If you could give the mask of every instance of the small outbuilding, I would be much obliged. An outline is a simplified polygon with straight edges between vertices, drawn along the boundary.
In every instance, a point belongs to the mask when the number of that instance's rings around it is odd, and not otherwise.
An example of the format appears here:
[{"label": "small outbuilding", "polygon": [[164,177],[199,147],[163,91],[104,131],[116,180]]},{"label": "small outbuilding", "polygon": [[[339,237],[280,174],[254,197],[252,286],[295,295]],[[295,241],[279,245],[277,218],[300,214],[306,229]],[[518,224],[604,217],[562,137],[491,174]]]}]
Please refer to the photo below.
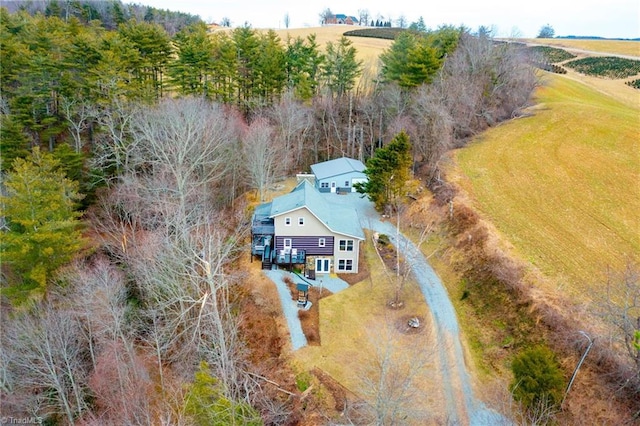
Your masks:
[{"label": "small outbuilding", "polygon": [[314,186],[321,192],[355,192],[354,184],[367,181],[367,177],[364,172],[365,166],[360,160],[343,157],[311,165],[311,170],[315,178]]},{"label": "small outbuilding", "polygon": [[297,283],[296,288],[298,292],[298,296],[297,301],[298,307],[306,307],[308,300],[309,285],[304,283]]}]

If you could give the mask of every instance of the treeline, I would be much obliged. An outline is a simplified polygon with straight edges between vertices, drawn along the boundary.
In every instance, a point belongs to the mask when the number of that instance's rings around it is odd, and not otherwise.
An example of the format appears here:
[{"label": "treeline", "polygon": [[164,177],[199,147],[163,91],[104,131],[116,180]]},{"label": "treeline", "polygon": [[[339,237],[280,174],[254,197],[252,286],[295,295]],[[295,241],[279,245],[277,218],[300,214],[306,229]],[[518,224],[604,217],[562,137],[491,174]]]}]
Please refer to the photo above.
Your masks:
[{"label": "treeline", "polygon": [[[133,19],[120,24],[116,31],[105,31],[101,26],[83,25],[75,16],[66,21],[58,17],[30,16],[25,13],[9,14],[6,9],[1,9],[2,54],[0,58],[5,129],[25,134],[31,146],[44,144],[51,150],[66,137],[73,135],[75,151],[80,151],[85,143],[94,143],[99,115],[114,104],[115,100],[151,104],[169,94],[202,96],[210,100],[237,106],[246,114],[255,109],[277,102],[288,91],[293,91],[297,99],[308,100],[323,91],[338,97],[353,89],[361,69],[350,42],[344,38],[321,51],[313,36],[288,40],[286,46],[274,32],[260,33],[245,26],[230,33],[223,32],[209,35],[204,24],[195,24],[185,28],[172,37],[158,25]],[[4,167],[12,160],[14,147],[5,146]]]},{"label": "treeline", "polygon": [[203,21],[197,16],[182,12],[156,8],[133,3],[125,4],[118,0],[6,0],[1,4],[11,13],[22,11],[32,15],[41,14],[47,17],[58,17],[65,21],[74,18],[85,24],[93,22],[107,29],[114,30],[121,24],[132,19],[142,22],[154,23],[162,26],[169,35],[173,35],[186,26]]},{"label": "treeline", "polygon": [[33,16],[0,10],[2,100],[3,220],[2,242],[3,330],[0,351],[0,393],[4,414],[16,417],[40,416],[54,424],[209,424],[214,417],[222,424],[283,424],[306,415],[291,372],[283,370],[281,344],[275,344],[268,359],[253,359],[246,348],[264,342],[246,337],[256,331],[252,318],[239,318],[252,296],[243,292],[243,272],[237,267],[246,241],[249,206],[276,181],[315,162],[344,155],[365,160],[402,130],[410,137],[415,174],[428,184],[438,185],[441,156],[487,127],[520,114],[538,81],[523,49],[450,29],[426,38],[406,38],[383,55],[382,75],[370,75],[357,59],[355,50],[346,37],[320,50],[313,36],[282,41],[273,33],[244,28],[209,35],[200,23],[186,27],[172,37],[157,24],[135,20],[124,22],[113,31],[72,18]]}]

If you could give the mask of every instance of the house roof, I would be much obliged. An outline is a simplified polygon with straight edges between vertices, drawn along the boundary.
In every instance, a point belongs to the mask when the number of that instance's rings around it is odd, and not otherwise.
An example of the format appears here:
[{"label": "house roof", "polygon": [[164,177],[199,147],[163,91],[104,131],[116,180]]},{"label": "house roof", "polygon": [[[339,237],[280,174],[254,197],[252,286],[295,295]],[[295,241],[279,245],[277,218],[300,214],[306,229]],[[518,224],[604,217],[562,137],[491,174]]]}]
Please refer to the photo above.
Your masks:
[{"label": "house roof", "polygon": [[334,17],[336,19],[345,19],[349,18],[354,22],[358,22],[358,19],[354,16],[348,16],[345,14],[335,14]]},{"label": "house roof", "polygon": [[258,219],[267,218],[271,217],[271,202],[267,202],[269,203],[264,203],[257,206],[254,211],[254,217]]},{"label": "house roof", "polygon": [[363,173],[365,166],[361,161],[345,157],[344,157],[315,164],[311,166],[311,170],[318,180],[319,180],[352,172],[358,172]]},{"label": "house roof", "polygon": [[274,217],[297,210],[301,208],[306,208],[331,231],[337,233],[360,239],[364,239],[364,234],[360,225],[356,212],[352,209],[332,203],[319,192],[315,187],[306,180],[302,180],[291,192],[282,196],[273,199],[271,203],[263,204],[259,208],[267,208],[270,204],[270,217]]}]

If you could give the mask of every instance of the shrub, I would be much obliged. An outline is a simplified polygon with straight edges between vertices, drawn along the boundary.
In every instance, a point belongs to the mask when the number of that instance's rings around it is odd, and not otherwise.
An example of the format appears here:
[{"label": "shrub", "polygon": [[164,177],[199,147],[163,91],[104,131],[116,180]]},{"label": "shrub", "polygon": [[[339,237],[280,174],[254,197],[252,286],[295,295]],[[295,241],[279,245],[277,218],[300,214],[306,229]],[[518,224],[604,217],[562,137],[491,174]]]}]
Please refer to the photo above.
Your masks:
[{"label": "shrub", "polygon": [[563,375],[552,351],[545,346],[539,346],[520,353],[513,361],[511,368],[514,375],[514,380],[510,387],[515,399],[520,401],[526,408],[531,409],[542,406],[556,406],[560,403],[565,385]]},{"label": "shrub", "polygon": [[626,84],[636,89],[640,89],[640,79],[636,79],[631,81],[626,82]]},{"label": "shrub", "polygon": [[307,372],[302,372],[297,375],[295,381],[296,379],[296,386],[299,391],[302,392],[306,391],[310,386],[311,384],[311,375]]},{"label": "shrub", "polygon": [[380,234],[378,238],[378,243],[381,245],[385,246],[390,244],[390,240],[388,235],[384,234]]},{"label": "shrub", "polygon": [[582,74],[615,79],[630,77],[640,73],[640,61],[630,59],[615,57],[588,57],[582,59],[574,60],[564,64]]},{"label": "shrub", "polygon": [[185,413],[191,417],[192,424],[201,425],[220,426],[234,424],[257,426],[262,424],[259,414],[247,401],[233,401],[226,397],[223,391],[224,387],[217,378],[213,377],[206,362],[201,362],[199,370],[195,374],[194,381],[187,386],[184,409]]},{"label": "shrub", "polygon": [[552,64],[562,62],[571,59],[575,58],[577,56],[563,49],[546,46],[534,46],[529,48],[535,55],[539,55],[544,62]]}]

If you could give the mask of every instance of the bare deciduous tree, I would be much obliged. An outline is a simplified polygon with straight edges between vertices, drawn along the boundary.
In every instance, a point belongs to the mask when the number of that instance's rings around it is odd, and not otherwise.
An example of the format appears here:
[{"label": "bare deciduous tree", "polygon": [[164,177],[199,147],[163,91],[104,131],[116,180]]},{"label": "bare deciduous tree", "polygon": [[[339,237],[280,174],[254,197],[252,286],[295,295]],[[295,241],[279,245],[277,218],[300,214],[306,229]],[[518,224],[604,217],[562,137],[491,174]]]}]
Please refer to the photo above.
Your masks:
[{"label": "bare deciduous tree", "polygon": [[369,24],[369,17],[370,15],[368,9],[359,9],[358,12],[360,26],[368,26]]},{"label": "bare deciduous tree", "polygon": [[515,117],[528,104],[532,92],[538,82],[534,69],[529,65],[523,50],[519,45],[506,43],[499,45],[494,44],[490,39],[476,37],[463,33],[456,51],[448,57],[441,74],[434,82],[441,94],[454,123],[454,136],[457,142],[463,143],[471,136],[503,120]]},{"label": "bare deciduous tree", "polygon": [[[371,332],[369,339],[374,349],[371,359],[363,365],[360,375],[361,379],[360,393],[365,397],[371,422],[378,425],[395,424],[417,424],[434,420],[426,410],[426,405],[422,399],[426,396],[420,388],[420,382],[424,382],[432,362],[433,350],[424,343],[415,345],[409,348],[404,344],[401,350],[396,349],[401,343],[398,337],[399,331],[391,324],[386,324]],[[419,341],[423,342],[427,341],[422,334]]]},{"label": "bare deciduous tree", "polygon": [[233,153],[232,146],[234,134],[222,106],[200,99],[186,98],[177,100],[165,100],[155,108],[142,111],[134,121],[134,139],[131,169],[161,183],[155,189],[157,197],[166,197],[175,208],[173,215],[176,230],[182,231],[183,225],[190,221],[191,205],[225,174],[230,157]]},{"label": "bare deciduous tree", "polygon": [[134,117],[138,114],[138,106],[132,103],[125,102],[120,96],[114,96],[108,107],[96,113],[98,123],[104,131],[100,135],[92,161],[94,166],[103,170],[111,170],[116,176],[129,169],[129,161],[131,153],[129,146],[131,142],[131,128]]},{"label": "bare deciduous tree", "polygon": [[69,125],[74,142],[74,145],[76,153],[80,153],[84,144],[82,136],[83,134],[88,128],[92,120],[96,117],[97,113],[92,104],[84,100],[72,99],[62,96],[60,103],[60,107],[65,118]]},{"label": "bare deciduous tree", "polygon": [[622,350],[635,367],[636,375],[640,375],[640,350],[638,336],[640,329],[640,271],[637,266],[629,263],[621,273],[608,272],[606,283],[595,305],[597,314],[604,319],[605,323],[611,327],[611,334],[608,339],[612,347]]},{"label": "bare deciduous tree", "polygon": [[408,22],[406,17],[404,15],[400,15],[396,20],[396,23],[397,27],[405,29],[408,25]]},{"label": "bare deciduous tree", "polygon": [[440,159],[454,145],[453,132],[454,123],[439,91],[432,86],[421,86],[415,94],[412,114],[417,127],[416,135],[412,140],[414,149],[419,156],[422,163],[427,165],[427,179],[432,179],[437,172]]},{"label": "bare deciduous tree", "polygon": [[304,154],[305,148],[304,143],[308,132],[312,124],[311,119],[312,118],[310,109],[301,103],[296,101],[292,93],[288,92],[281,100],[278,104],[274,104],[269,110],[267,114],[274,127],[274,133],[281,142],[282,148],[281,157],[284,161],[285,171],[292,171],[301,166],[302,162],[305,158]]},{"label": "bare deciduous tree", "polygon": [[258,118],[251,123],[243,139],[242,148],[244,169],[248,180],[251,187],[257,191],[259,201],[264,201],[266,190],[273,184],[276,179],[283,177],[286,169],[285,159],[288,154],[287,150],[274,137],[274,130],[264,118]]},{"label": "bare deciduous tree", "polygon": [[84,361],[83,352],[87,344],[79,323],[69,311],[57,309],[47,301],[32,312],[19,315],[3,325],[2,345],[5,350],[6,368],[12,379],[13,398],[5,408],[39,417],[60,416],[70,425],[87,409],[87,366]]},{"label": "bare deciduous tree", "polygon": [[96,398],[96,407],[103,421],[112,424],[131,424],[150,425],[154,424],[150,408],[153,390],[153,385],[146,367],[141,356],[124,347],[121,341],[113,341],[103,347],[97,359],[96,367],[93,371],[89,381],[90,387]]}]

